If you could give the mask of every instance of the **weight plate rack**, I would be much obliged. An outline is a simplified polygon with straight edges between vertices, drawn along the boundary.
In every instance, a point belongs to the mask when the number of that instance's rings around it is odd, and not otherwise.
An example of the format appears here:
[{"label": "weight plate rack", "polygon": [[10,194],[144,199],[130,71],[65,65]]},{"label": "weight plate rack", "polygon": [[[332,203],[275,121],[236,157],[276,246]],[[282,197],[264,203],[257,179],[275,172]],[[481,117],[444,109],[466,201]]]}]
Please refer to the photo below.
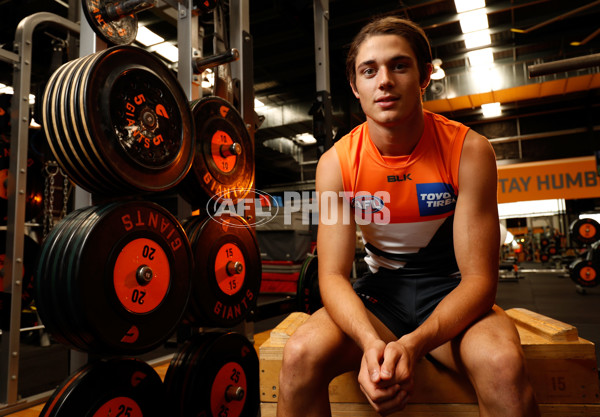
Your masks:
[{"label": "weight plate rack", "polygon": [[174,187],[185,177],[191,166],[194,154],[193,120],[186,97],[176,78],[164,64],[150,53],[135,47],[127,45],[114,47],[66,63],[53,73],[44,91],[42,117],[44,128],[52,154],[71,179],[78,185],[89,192],[109,196],[166,191]]}]

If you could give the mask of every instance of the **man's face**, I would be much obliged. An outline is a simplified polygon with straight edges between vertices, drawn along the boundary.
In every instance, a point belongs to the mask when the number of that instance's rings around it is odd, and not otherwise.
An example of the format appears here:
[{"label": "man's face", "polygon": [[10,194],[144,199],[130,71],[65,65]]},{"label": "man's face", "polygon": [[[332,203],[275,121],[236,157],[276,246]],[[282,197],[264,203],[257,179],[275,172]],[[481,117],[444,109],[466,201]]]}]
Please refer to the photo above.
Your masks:
[{"label": "man's face", "polygon": [[356,72],[356,81],[353,90],[356,97],[360,100],[363,110],[368,117],[378,123],[388,125],[401,122],[417,110],[421,112],[421,88],[425,88],[429,81],[429,77],[421,84],[416,57],[408,42],[402,37],[395,35],[375,35],[366,39],[359,48],[355,64]]}]

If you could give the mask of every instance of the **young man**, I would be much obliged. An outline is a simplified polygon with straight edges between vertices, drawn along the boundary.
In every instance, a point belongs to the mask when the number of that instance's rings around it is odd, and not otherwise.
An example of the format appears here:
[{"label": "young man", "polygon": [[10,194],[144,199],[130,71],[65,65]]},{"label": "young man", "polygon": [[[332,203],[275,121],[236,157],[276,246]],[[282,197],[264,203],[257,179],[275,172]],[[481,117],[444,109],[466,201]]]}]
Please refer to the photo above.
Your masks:
[{"label": "young man", "polygon": [[[425,356],[457,371],[466,373],[476,389],[481,416],[528,417],[540,415],[525,370],[524,359],[517,331],[509,318],[494,303],[498,279],[499,229],[496,194],[497,176],[494,152],[488,140],[465,126],[423,110],[422,94],[429,82],[432,69],[430,45],[423,31],[410,21],[389,17],[369,23],[356,37],[347,56],[347,73],[353,92],[360,102],[367,119],[322,156],[317,167],[316,189],[321,200],[318,235],[319,279],[324,308],[314,313],[286,344],[280,378],[279,417],[330,415],[328,384],[336,375],[359,368],[358,383],[376,412],[386,415],[404,408],[412,393],[414,364]],[[349,278],[355,251],[355,225],[361,226],[371,273],[351,285]]]}]

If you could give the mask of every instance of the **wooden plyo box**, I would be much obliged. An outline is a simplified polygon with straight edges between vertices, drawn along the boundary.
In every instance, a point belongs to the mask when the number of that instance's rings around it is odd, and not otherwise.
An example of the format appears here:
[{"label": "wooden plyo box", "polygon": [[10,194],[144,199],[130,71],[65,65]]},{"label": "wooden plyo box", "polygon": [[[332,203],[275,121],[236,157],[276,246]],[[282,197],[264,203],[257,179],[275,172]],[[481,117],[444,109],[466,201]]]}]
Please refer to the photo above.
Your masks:
[{"label": "wooden plyo box", "polygon": [[[594,344],[579,337],[575,327],[524,309],[517,308],[506,311],[516,324],[526,358],[530,377],[543,417],[560,417],[583,416],[600,417],[600,396],[599,379]],[[475,393],[469,381],[463,377],[443,368],[437,367],[428,360],[424,359],[417,363],[415,371],[415,388],[408,405],[403,411],[392,415],[399,417],[478,417],[479,413]],[[283,347],[290,336],[309,316],[303,313],[292,313],[271,332],[270,338],[259,347],[260,373],[261,417],[274,417],[276,412]],[[364,397],[358,385],[356,372],[349,372],[334,379],[328,387],[333,417],[378,417]]]}]

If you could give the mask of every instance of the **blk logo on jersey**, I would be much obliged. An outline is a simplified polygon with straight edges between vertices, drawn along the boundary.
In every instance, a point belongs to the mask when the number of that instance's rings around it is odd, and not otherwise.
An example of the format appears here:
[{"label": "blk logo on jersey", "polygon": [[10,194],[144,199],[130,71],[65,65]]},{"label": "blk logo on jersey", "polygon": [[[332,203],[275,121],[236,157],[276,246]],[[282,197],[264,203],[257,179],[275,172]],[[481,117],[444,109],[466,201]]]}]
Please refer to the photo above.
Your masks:
[{"label": "blk logo on jersey", "polygon": [[426,184],[417,184],[417,192],[420,215],[425,216],[439,215],[451,212],[455,209],[456,201],[456,196],[451,185],[444,183],[430,183]]},{"label": "blk logo on jersey", "polygon": [[402,176],[398,175],[393,175],[387,176],[387,182],[397,182],[412,181],[411,174],[412,173],[407,173],[409,174],[403,174]]}]

